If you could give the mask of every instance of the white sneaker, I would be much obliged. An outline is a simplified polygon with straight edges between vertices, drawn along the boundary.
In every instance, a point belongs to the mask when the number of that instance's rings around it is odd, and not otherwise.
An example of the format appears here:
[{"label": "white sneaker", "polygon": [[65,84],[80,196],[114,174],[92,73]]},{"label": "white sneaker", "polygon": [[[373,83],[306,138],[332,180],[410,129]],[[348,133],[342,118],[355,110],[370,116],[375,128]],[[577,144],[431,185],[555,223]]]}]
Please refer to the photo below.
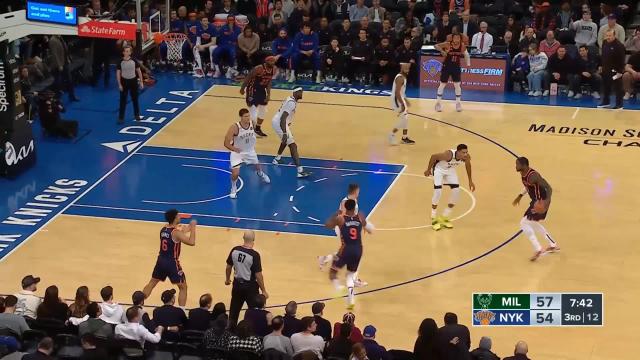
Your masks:
[{"label": "white sneaker", "polygon": [[630,99],[631,98],[631,94],[627,92],[625,92],[623,99],[624,101],[625,99],[625,101]]},{"label": "white sneaker", "polygon": [[570,99],[571,98],[574,97],[575,93],[573,91],[569,91],[567,95]]},{"label": "white sneaker", "polygon": [[270,179],[268,175],[266,173],[262,172],[262,175],[258,175],[262,180],[264,183],[268,184],[270,183]]},{"label": "white sneaker", "polygon": [[575,93],[574,99],[580,99],[582,98],[582,94],[581,93],[577,93],[576,95]]},{"label": "white sneaker", "polygon": [[549,90],[544,90],[544,93],[543,91],[542,96],[549,96]]},{"label": "white sneaker", "polygon": [[544,94],[540,91],[535,91],[533,95],[535,97],[539,97],[543,95]]},{"label": "white sneaker", "polygon": [[462,110],[462,106],[460,102],[456,102],[456,110],[457,112],[461,112]]},{"label": "white sneaker", "polygon": [[232,191],[229,196],[232,199],[237,199],[237,192],[233,191]]},{"label": "white sneaker", "polygon": [[396,139],[395,138],[395,134],[390,134],[388,138],[390,145],[397,145]]},{"label": "white sneaker", "polygon": [[532,90],[528,92],[528,96],[534,96],[534,93],[536,93]]},{"label": "white sneaker", "polygon": [[295,72],[292,70],[290,73],[290,75],[288,81],[290,83],[292,83],[296,81]]},{"label": "white sneaker", "polygon": [[438,102],[440,101],[436,102],[435,107],[435,111],[438,112],[442,112],[442,106],[440,102]]},{"label": "white sneaker", "polygon": [[357,287],[364,287],[368,285],[368,282],[364,281],[360,279],[356,279],[354,282],[354,286]]},{"label": "white sneaker", "polygon": [[592,91],[592,97],[595,99],[600,99],[600,95],[598,91],[594,91],[593,93]]}]

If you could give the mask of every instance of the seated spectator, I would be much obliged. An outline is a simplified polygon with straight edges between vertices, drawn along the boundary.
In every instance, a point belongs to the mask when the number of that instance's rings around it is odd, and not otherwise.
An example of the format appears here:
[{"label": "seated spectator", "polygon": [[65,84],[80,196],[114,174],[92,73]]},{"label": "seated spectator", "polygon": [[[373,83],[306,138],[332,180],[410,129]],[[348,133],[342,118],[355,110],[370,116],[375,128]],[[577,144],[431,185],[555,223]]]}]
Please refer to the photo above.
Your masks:
[{"label": "seated spectator", "polygon": [[435,345],[436,353],[443,359],[467,359],[471,343],[469,329],[465,326],[458,323],[457,315],[453,313],[446,313],[444,317],[444,326],[438,329]]},{"label": "seated spectator", "polygon": [[348,312],[343,315],[342,323],[335,323],[333,331],[334,333],[334,338],[339,336],[341,332],[341,324],[348,323],[352,325],[351,332],[348,338],[354,343],[360,342],[364,339],[361,331],[355,324],[355,316],[352,312]]},{"label": "seated spectator", "polygon": [[519,53],[513,58],[511,70],[511,79],[512,83],[519,83],[521,89],[524,89],[527,81],[527,77],[530,70],[528,48],[522,48],[520,53]]},{"label": "seated spectator", "polygon": [[395,29],[391,26],[391,22],[389,19],[385,19],[382,23],[382,29],[379,35],[380,39],[385,37],[389,39],[389,43],[391,47],[395,49],[395,47],[397,36],[395,32]]},{"label": "seated spectator", "polygon": [[504,33],[503,37],[498,40],[495,45],[499,45],[506,46],[507,53],[511,59],[518,54],[520,50],[518,41],[513,38],[513,33],[508,30]]},{"label": "seated spectator", "polygon": [[50,360],[55,359],[51,355],[54,350],[54,343],[52,337],[45,337],[39,341],[36,352],[34,353],[27,354],[22,357],[22,360]]},{"label": "seated spectator", "polygon": [[[423,44],[423,38],[421,32],[421,28],[417,27],[413,27],[415,28],[412,28],[410,33],[411,43],[411,49],[415,52],[419,52]],[[452,31],[456,31],[455,25],[452,29]]]},{"label": "seated spectator", "polygon": [[470,5],[471,1],[469,0],[449,0],[449,12],[451,12],[457,14],[462,14],[465,12],[469,13],[470,9]]},{"label": "seated spectator", "polygon": [[364,4],[364,0],[356,0],[355,4],[351,5],[349,8],[349,17],[352,22],[359,22],[364,16],[368,16],[369,10]]},{"label": "seated spectator", "polygon": [[126,321],[125,313],[123,307],[118,303],[113,301],[113,289],[111,286],[107,286],[102,288],[100,293],[103,300],[100,304],[102,316],[101,314],[100,318],[106,322],[115,325],[123,323]]},{"label": "seated spectator", "polygon": [[214,350],[228,350],[229,340],[232,334],[227,330],[228,321],[228,317],[225,313],[221,313],[212,323],[212,327],[207,330],[204,335],[203,342],[204,349],[209,351]]},{"label": "seated spectator", "polygon": [[332,32],[329,26],[329,22],[327,17],[322,17],[321,19],[320,17],[319,27],[316,32],[318,35],[319,41],[319,45],[322,46],[327,46],[330,44],[332,37],[333,37]]},{"label": "seated spectator", "polygon": [[228,347],[229,351],[236,351],[240,350],[245,351],[249,351],[260,355],[263,350],[262,340],[255,335],[252,328],[250,323],[244,319],[238,323],[235,329],[235,335],[232,335],[229,339],[229,345]]},{"label": "seated spectator", "polygon": [[289,17],[296,6],[295,1],[291,0],[282,0],[283,8],[283,12]]},{"label": "seated spectator", "polygon": [[[396,21],[395,28],[396,38],[401,39],[410,34],[411,29],[414,27],[420,26],[418,19],[414,17],[412,11],[407,11],[406,15],[402,18],[401,18]],[[446,33],[443,37],[444,38],[446,37]]]},{"label": "seated spectator", "polygon": [[332,2],[329,0],[317,0],[313,1],[311,5],[312,5],[311,13],[314,14],[315,19],[316,18],[323,18],[323,17],[328,19],[332,17],[331,8]]},{"label": "seated spectator", "polygon": [[493,36],[487,32],[488,28],[488,24],[484,21],[480,23],[480,31],[474,35],[471,41],[471,46],[475,48],[475,53],[485,54],[490,53],[493,42]]},{"label": "seated spectator", "polygon": [[447,14],[446,12],[442,14],[441,19],[438,23],[437,26],[438,32],[436,40],[438,43],[446,41],[447,35],[451,34],[452,30],[452,28],[454,25],[452,21],[450,21],[450,17],[448,12]]},{"label": "seated spectator", "polygon": [[373,325],[367,325],[363,330],[363,335],[364,339],[362,342],[362,344],[366,350],[367,357],[371,360],[387,360],[391,358],[384,346],[379,345],[375,339],[377,330]]},{"label": "seated spectator", "polygon": [[628,38],[625,43],[625,47],[626,51],[632,52],[636,52],[640,51],[640,26],[639,26],[634,29],[633,35]]},{"label": "seated spectator", "polygon": [[398,47],[395,51],[395,61],[394,59],[395,64],[406,63],[411,63],[411,67],[410,74],[408,81],[411,85],[412,82],[411,77],[415,70],[416,65],[416,54],[411,47],[411,41],[410,37],[406,37],[403,41],[403,44]]},{"label": "seated spectator", "polygon": [[507,17],[506,28],[505,26],[505,31],[511,31],[514,36],[514,40],[518,43],[523,35],[523,29],[520,23],[516,19],[514,15],[512,14]]},{"label": "seated spectator", "polygon": [[217,45],[212,54],[212,60],[216,67],[216,72],[222,69],[224,59],[229,66],[225,76],[230,79],[236,72],[235,68],[237,39],[240,36],[241,30],[235,23],[235,17],[230,14],[227,18],[227,23],[220,28],[216,40]]},{"label": "seated spectator", "polygon": [[152,333],[140,324],[141,318],[138,307],[134,306],[127,309],[126,313],[127,323],[115,325],[115,337],[124,338],[137,341],[144,347],[145,342],[148,341],[155,344],[160,342],[164,330],[163,326],[157,326],[154,333]]},{"label": "seated spectator", "polygon": [[544,1],[544,2],[534,5],[534,14],[530,26],[534,29],[537,34],[537,38],[542,38],[546,32],[550,30],[553,31],[556,29],[556,19],[553,15],[551,11],[550,3],[548,1]]},{"label": "seated spectator", "polygon": [[322,60],[322,65],[321,69],[325,79],[329,77],[335,78],[337,82],[338,81],[343,80],[343,83],[347,81],[345,77],[345,57],[343,52],[339,45],[338,39],[335,36],[330,43],[330,47],[324,52]]},{"label": "seated spectator", "polygon": [[584,45],[592,47],[595,46],[598,38],[598,29],[597,24],[592,21],[591,15],[590,11],[583,12],[581,20],[577,20],[571,24],[571,28],[575,31],[575,35],[574,40],[577,47]]},{"label": "seated spectator", "polygon": [[303,0],[296,0],[296,6],[293,11],[289,15],[287,20],[288,32],[294,34],[298,33],[301,29],[303,23],[303,19],[305,12],[305,4]]},{"label": "seated spectator", "polygon": [[360,21],[359,31],[360,30],[364,30],[366,31],[368,40],[373,44],[377,44],[379,41],[379,36],[377,31],[370,26],[370,21],[368,17],[369,16],[364,16]]},{"label": "seated spectator", "polygon": [[272,43],[272,53],[277,56],[276,66],[278,67],[279,71],[279,75],[283,75],[286,80],[290,77],[290,73],[291,67],[290,63],[292,47],[292,43],[285,28],[281,28],[279,32],[278,36]]},{"label": "seated spectator", "polygon": [[58,290],[57,286],[53,285],[46,289],[43,301],[38,308],[36,314],[38,318],[45,318],[56,319],[61,321],[66,322],[68,318],[68,306],[63,302],[59,296]]},{"label": "seated spectator", "polygon": [[529,47],[529,61],[530,71],[527,76],[529,92],[528,95],[537,97],[542,96],[542,82],[544,78],[547,65],[548,59],[545,53],[541,53],[535,43],[532,43]]},{"label": "seated spectator", "polygon": [[415,342],[413,353],[416,360],[429,360],[436,359],[435,345],[438,329],[436,322],[430,318],[425,318],[422,322],[418,330],[418,336]]},{"label": "seated spectator", "polygon": [[640,52],[637,52],[630,56],[625,67],[625,71],[623,75],[623,86],[625,91],[624,100],[629,100],[635,92],[635,86],[640,80]]},{"label": "seated spectator", "polygon": [[210,327],[211,319],[211,314],[209,310],[212,304],[212,298],[211,294],[205,294],[200,297],[199,302],[200,308],[195,308],[190,310],[186,327],[186,330],[190,330],[205,331]]},{"label": "seated spectator", "polygon": [[280,14],[275,14],[273,17],[273,23],[268,26],[268,30],[272,35],[272,37],[274,33],[277,37],[277,33],[282,29],[287,29],[286,23],[285,23]]},{"label": "seated spectator", "polygon": [[373,55],[373,48],[367,37],[367,32],[363,29],[358,30],[358,40],[355,40],[352,47],[351,56],[348,68],[347,73],[351,75],[352,82],[357,77],[364,76],[364,85],[369,85],[369,78],[371,70],[371,63]]},{"label": "seated spectator", "polygon": [[[548,58],[546,77],[547,76],[547,84],[569,85],[569,79],[572,78],[575,73],[575,63],[567,54],[566,47],[562,46],[557,51],[557,53]],[[571,87],[568,93],[568,97],[573,97],[578,90]]]},{"label": "seated spectator", "polygon": [[216,11],[217,14],[224,14],[231,15],[233,16],[238,14],[236,10],[235,5],[233,5],[231,0],[223,0],[222,3],[222,7],[219,7]]},{"label": "seated spectator", "polygon": [[92,301],[87,307],[88,319],[78,325],[78,332],[80,336],[87,334],[91,334],[97,337],[105,339],[111,337],[113,334],[113,327],[102,319],[100,318],[101,314],[101,309],[98,303]]},{"label": "seated spectator", "polygon": [[569,30],[572,24],[575,19],[575,15],[572,10],[570,1],[566,0],[562,2],[560,10],[556,17],[556,27],[561,30]]},{"label": "seated spectator", "polygon": [[330,322],[322,317],[324,308],[325,308],[325,304],[321,302],[317,302],[312,305],[312,311],[317,327],[316,332],[315,330],[314,335],[318,335],[322,337],[326,341],[330,341],[331,337],[332,330]]},{"label": "seated spectator", "polygon": [[211,320],[212,322],[217,320],[219,316],[227,313],[225,304],[221,302],[214,304],[212,311],[211,312]]},{"label": "seated spectator", "polygon": [[81,336],[81,345],[83,349],[83,353],[80,360],[108,360],[109,358],[106,349],[103,347],[97,348],[97,340],[95,336],[90,333],[88,333]]},{"label": "seated spectator", "polygon": [[604,39],[605,35],[608,30],[613,30],[614,34],[618,41],[624,44],[625,42],[625,30],[621,25],[617,23],[617,17],[614,13],[610,13],[607,18],[607,24],[601,26],[598,32],[598,36],[597,41],[599,48],[602,49]]},{"label": "seated spectator", "polygon": [[266,297],[262,294],[258,294],[256,298],[254,303],[255,307],[249,308],[245,312],[244,320],[248,322],[255,335],[261,338],[265,336],[271,332],[270,326],[273,315],[268,311],[264,309],[266,305]]},{"label": "seated spectator", "polygon": [[16,306],[19,300],[13,295],[8,295],[4,300],[4,311],[0,315],[0,328],[5,328],[11,330],[15,334],[22,336],[23,332],[30,329],[23,316],[15,314]]},{"label": "seated spectator", "polygon": [[37,309],[43,300],[34,293],[37,291],[37,285],[40,281],[40,277],[35,277],[31,275],[27,275],[21,281],[22,290],[15,294],[15,295],[18,300],[15,313],[19,315],[35,319]]},{"label": "seated spectator", "polygon": [[349,19],[349,2],[344,0],[335,0],[334,2],[333,0],[331,7],[331,11],[334,16],[334,20],[340,20]]},{"label": "seated spectator", "polygon": [[373,62],[374,60],[373,69],[373,81],[374,85],[380,85],[381,81],[385,85],[389,85],[395,74],[396,70],[396,65],[394,62],[394,51],[390,44],[389,38],[383,37],[380,42],[380,44],[374,49]]},{"label": "seated spectator", "polygon": [[351,353],[354,342],[349,339],[349,335],[353,327],[351,323],[341,323],[339,329],[340,327],[340,335],[336,336],[328,343],[327,348],[325,352],[328,357],[340,358],[344,359],[348,359]]},{"label": "seated spectator", "polygon": [[283,318],[284,322],[284,328],[282,332],[284,336],[291,337],[295,333],[297,333],[303,330],[301,320],[296,318],[297,308],[297,303],[294,301],[290,301],[285,307],[285,314]]},{"label": "seated spectator", "polygon": [[526,355],[528,352],[528,347],[527,343],[523,341],[520,341],[516,344],[514,352],[514,356],[508,357],[506,357],[502,360],[529,360],[527,356]]},{"label": "seated spectator", "polygon": [[344,19],[342,22],[342,27],[338,30],[336,35],[339,41],[339,46],[351,46],[352,41],[356,37],[355,33],[355,29],[351,25],[351,21],[348,19]]},{"label": "seated spectator", "polygon": [[325,347],[325,343],[321,336],[313,335],[313,332],[317,330],[317,325],[313,317],[305,317],[301,319],[301,325],[304,330],[296,333],[291,336],[291,342],[295,355],[307,351],[313,351],[322,360],[322,353]]},{"label": "seated spectator", "polygon": [[237,55],[238,71],[243,72],[247,72],[258,64],[262,60],[260,54],[260,37],[254,32],[250,25],[246,25],[243,30],[242,34],[237,39],[238,48]]},{"label": "seated spectator", "polygon": [[366,349],[362,343],[357,343],[352,346],[352,350],[350,356],[347,358],[350,360],[369,360],[368,354],[366,350]]},{"label": "seated spectator", "polygon": [[264,350],[270,349],[274,349],[290,356],[293,356],[294,353],[290,338],[289,338],[281,334],[284,326],[284,321],[282,316],[275,316],[271,322],[271,326],[272,332],[264,337],[263,342]]},{"label": "seated spectator", "polygon": [[274,17],[278,14],[283,24],[286,23],[287,19],[287,15],[285,12],[284,13],[282,0],[276,0],[274,3],[274,8],[271,13],[269,17],[268,26],[271,27],[274,23]]},{"label": "seated spectator", "polygon": [[527,26],[524,31],[524,35],[520,41],[520,48],[525,47],[528,49],[531,44],[533,43],[537,44],[537,40],[535,35],[535,31],[532,27]]},{"label": "seated spectator", "polygon": [[72,324],[76,326],[80,323],[88,319],[87,311],[87,307],[91,301],[89,299],[89,290],[87,286],[80,286],[76,292],[74,303],[72,303],[69,307],[70,316],[69,320]]},{"label": "seated spectator", "polygon": [[381,23],[385,20],[386,9],[380,5],[380,0],[373,0],[372,3],[372,7],[369,8],[368,14],[368,18],[373,22],[377,23]]},{"label": "seated spectator", "polygon": [[574,83],[572,87],[576,93],[575,93],[574,99],[579,99],[583,96],[580,90],[580,84],[589,84],[591,88],[591,95],[596,99],[600,98],[599,92],[602,82],[602,78],[599,72],[600,64],[600,56],[597,54],[591,54],[588,46],[582,45],[579,49],[579,56],[576,62],[576,73],[573,79]]},{"label": "seated spectator", "polygon": [[553,31],[548,31],[545,40],[541,41],[539,45],[539,50],[547,55],[547,58],[551,58],[557,51],[561,44],[555,39],[555,35]]},{"label": "seated spectator", "polygon": [[461,22],[458,27],[461,33],[465,35],[468,39],[470,39],[479,31],[477,26],[476,23],[470,20],[470,15],[468,11],[466,11],[462,13],[461,18]]},{"label": "seated spectator", "polygon": [[307,61],[311,63],[316,74],[316,82],[320,83],[321,78],[320,69],[319,43],[317,34],[313,33],[311,30],[311,26],[308,22],[302,25],[302,31],[297,34],[294,39],[292,49],[292,58],[293,68],[288,82],[293,82],[296,80],[295,75],[296,72],[300,71],[300,67],[303,61]]},{"label": "seated spectator", "polygon": [[156,325],[161,326],[166,330],[163,339],[170,341],[175,341],[179,339],[179,332],[183,329],[187,322],[187,318],[184,311],[181,308],[174,306],[176,290],[175,289],[165,290],[161,295],[161,300],[164,305],[153,310],[153,320]]},{"label": "seated spectator", "polygon": [[484,336],[480,340],[479,347],[475,349],[471,352],[471,356],[472,360],[501,360],[495,353],[491,352],[492,343],[491,338]]},{"label": "seated spectator", "polygon": [[145,297],[144,293],[138,290],[133,292],[132,297],[132,304],[138,307],[141,314],[141,324],[149,330],[153,330],[153,324],[147,312],[144,307]]}]

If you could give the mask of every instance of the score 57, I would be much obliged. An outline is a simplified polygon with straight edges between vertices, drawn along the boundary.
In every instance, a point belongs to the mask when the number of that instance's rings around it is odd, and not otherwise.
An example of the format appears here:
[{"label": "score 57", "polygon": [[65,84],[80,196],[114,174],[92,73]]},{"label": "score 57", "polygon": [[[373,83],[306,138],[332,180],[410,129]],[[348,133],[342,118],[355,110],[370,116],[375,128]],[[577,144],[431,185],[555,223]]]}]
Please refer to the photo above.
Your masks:
[{"label": "score 57", "polygon": [[551,296],[537,296],[536,299],[536,306],[539,308],[550,308],[553,301],[553,297]]}]

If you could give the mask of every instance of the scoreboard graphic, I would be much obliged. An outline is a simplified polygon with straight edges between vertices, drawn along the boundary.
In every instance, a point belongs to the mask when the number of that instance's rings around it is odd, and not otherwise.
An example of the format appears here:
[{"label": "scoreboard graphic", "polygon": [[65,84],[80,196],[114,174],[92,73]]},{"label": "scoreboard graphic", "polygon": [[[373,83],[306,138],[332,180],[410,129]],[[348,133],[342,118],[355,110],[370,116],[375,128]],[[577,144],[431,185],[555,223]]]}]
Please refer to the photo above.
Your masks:
[{"label": "scoreboard graphic", "polygon": [[603,293],[488,293],[482,294],[474,292],[473,297],[472,314],[473,326],[603,326]]}]

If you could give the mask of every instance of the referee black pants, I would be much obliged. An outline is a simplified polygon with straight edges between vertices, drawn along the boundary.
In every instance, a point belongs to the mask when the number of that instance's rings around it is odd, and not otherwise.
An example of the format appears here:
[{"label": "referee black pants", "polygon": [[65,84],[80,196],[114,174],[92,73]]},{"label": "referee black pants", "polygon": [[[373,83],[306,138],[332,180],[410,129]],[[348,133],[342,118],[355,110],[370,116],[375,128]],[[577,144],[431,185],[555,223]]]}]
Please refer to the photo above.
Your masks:
[{"label": "referee black pants", "polygon": [[119,116],[119,121],[123,121],[124,119],[125,112],[128,94],[130,92],[134,110],[134,115],[136,120],[139,120],[140,112],[138,98],[139,91],[138,82],[138,78],[127,79],[121,78],[123,90],[120,93]]},{"label": "referee black pants", "polygon": [[234,329],[238,321],[239,315],[243,305],[246,301],[248,308],[255,307],[255,299],[259,293],[259,288],[257,282],[253,281],[242,281],[237,279],[233,282],[229,313],[229,328]]},{"label": "referee black pants", "polygon": [[607,72],[603,71],[602,82],[602,105],[606,105],[610,104],[610,99],[612,88],[615,94],[616,101],[615,107],[622,107],[623,105],[624,90],[623,87],[622,78],[617,79],[613,81],[613,74],[616,72]]}]

